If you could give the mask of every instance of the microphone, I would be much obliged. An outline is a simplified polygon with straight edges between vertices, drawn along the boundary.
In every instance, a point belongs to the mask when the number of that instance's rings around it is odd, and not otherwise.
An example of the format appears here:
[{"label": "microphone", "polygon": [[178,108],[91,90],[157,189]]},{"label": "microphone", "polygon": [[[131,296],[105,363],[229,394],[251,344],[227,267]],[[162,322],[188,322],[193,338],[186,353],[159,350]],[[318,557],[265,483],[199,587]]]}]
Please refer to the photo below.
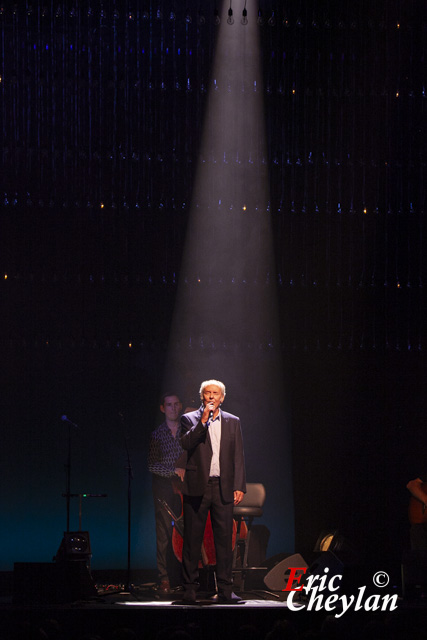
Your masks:
[{"label": "microphone", "polygon": [[210,410],[208,419],[211,420],[213,419],[214,412],[212,411],[214,410]]},{"label": "microphone", "polygon": [[79,428],[78,425],[71,421],[66,415],[62,415],[61,418],[62,421],[67,422],[73,426],[73,427],[78,428]]}]

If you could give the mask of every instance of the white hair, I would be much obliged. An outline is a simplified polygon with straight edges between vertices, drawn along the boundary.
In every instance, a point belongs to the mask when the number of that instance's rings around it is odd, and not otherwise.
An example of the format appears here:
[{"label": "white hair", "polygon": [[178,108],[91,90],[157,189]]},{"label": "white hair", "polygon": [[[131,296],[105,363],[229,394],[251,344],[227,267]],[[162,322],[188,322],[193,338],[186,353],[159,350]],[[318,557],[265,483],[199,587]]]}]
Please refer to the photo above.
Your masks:
[{"label": "white hair", "polygon": [[207,380],[201,383],[200,389],[199,391],[200,397],[203,401],[203,394],[204,390],[207,386],[214,385],[220,388],[222,394],[225,398],[226,393],[225,384],[220,381],[213,379],[209,380]]}]

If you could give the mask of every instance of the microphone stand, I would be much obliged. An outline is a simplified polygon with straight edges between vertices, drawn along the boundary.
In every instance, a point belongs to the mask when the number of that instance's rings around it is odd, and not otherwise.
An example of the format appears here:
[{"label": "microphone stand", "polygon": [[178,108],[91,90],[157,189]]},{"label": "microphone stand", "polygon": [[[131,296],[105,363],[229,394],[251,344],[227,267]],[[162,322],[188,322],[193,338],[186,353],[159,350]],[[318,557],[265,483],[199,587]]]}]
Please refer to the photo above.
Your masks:
[{"label": "microphone stand", "polygon": [[[127,577],[125,587],[125,593],[131,593],[131,582],[130,578],[131,572],[131,517],[132,495],[131,489],[133,477],[133,473],[127,438],[124,434],[125,447],[127,460],[127,464],[126,468],[128,476],[127,501],[128,508],[127,521]],[[122,424],[124,423],[124,418],[122,413],[119,413]]]},{"label": "microphone stand", "polygon": [[68,423],[68,445],[67,462],[65,466],[66,470],[66,494],[65,492],[66,500],[66,509],[67,513],[66,528],[66,532],[70,532],[70,510],[71,488],[71,423]]},{"label": "microphone stand", "polygon": [[67,422],[68,426],[68,444],[67,461],[65,465],[66,473],[66,490],[65,494],[61,494],[66,498],[66,507],[67,515],[66,530],[67,534],[70,530],[70,500],[72,496],[71,491],[71,427],[78,429],[79,427],[64,415],[60,420]]}]

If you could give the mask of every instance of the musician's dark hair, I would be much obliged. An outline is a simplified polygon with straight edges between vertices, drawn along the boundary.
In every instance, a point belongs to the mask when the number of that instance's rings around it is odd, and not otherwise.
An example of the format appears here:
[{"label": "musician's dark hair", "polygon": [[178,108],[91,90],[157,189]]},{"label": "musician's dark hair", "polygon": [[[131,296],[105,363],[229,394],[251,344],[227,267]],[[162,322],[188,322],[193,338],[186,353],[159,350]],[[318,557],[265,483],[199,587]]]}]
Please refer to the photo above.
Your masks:
[{"label": "musician's dark hair", "polygon": [[181,399],[180,394],[173,390],[169,391],[167,391],[161,394],[160,399],[160,405],[163,406],[164,406],[164,404],[166,397],[173,396],[177,396],[181,403]]}]

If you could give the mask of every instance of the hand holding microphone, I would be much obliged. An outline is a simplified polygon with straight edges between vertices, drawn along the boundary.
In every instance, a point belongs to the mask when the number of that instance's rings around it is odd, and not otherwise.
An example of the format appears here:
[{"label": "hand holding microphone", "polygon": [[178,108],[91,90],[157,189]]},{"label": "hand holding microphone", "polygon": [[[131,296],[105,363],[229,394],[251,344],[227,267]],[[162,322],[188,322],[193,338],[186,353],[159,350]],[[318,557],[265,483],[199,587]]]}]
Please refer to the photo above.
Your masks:
[{"label": "hand holding microphone", "polygon": [[214,401],[210,401],[206,403],[203,415],[202,420],[205,423],[211,420],[213,420],[212,419],[214,415],[215,405]]}]

